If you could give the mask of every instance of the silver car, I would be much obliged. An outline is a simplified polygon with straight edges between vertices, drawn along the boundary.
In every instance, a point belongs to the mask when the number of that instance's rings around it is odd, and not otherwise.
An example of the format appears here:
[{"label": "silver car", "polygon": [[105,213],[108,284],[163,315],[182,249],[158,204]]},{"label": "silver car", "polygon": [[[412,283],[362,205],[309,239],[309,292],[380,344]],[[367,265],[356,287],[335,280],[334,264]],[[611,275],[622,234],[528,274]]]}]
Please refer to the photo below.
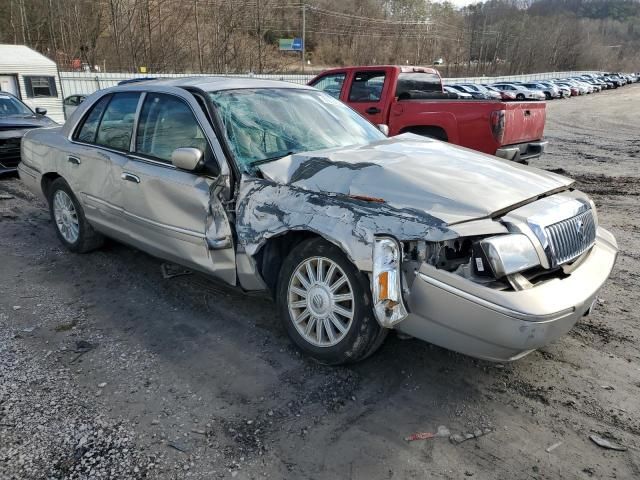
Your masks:
[{"label": "silver car", "polygon": [[522,85],[513,83],[496,83],[491,86],[498,89],[498,90],[511,92],[515,94],[517,100],[545,100],[546,96],[542,91],[538,90],[531,90],[527,88]]},{"label": "silver car", "polygon": [[594,203],[567,178],[412,134],[390,138],[341,102],[312,88],[283,82],[228,78],[202,77],[144,82],[102,90],[87,98],[64,127],[30,131],[23,140],[20,176],[30,189],[47,200],[59,240],[71,251],[83,253],[100,247],[106,235],[154,255],[208,274],[246,291],[269,290],[273,295],[286,331],[302,351],[323,363],[338,364],[364,359],[378,348],[391,329],[473,356],[496,361],[514,360],[562,336],[590,310],[615,261],[618,249],[613,235],[599,226]]}]

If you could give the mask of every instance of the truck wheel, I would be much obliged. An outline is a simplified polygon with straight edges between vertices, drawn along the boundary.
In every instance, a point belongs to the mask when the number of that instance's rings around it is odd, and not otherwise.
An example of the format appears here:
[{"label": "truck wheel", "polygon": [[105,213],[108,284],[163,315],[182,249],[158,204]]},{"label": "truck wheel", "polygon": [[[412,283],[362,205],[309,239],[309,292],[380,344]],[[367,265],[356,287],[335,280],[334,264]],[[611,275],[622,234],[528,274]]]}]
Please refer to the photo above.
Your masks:
[{"label": "truck wheel", "polygon": [[516,99],[521,101],[525,99],[525,95],[520,93],[516,95]]},{"label": "truck wheel", "polygon": [[378,323],[373,314],[371,297],[367,277],[357,270],[339,248],[322,239],[312,239],[301,243],[294,248],[284,261],[279,276],[276,297],[281,318],[288,334],[294,343],[306,354],[321,363],[333,365],[357,362],[372,354],[382,343],[387,332]]},{"label": "truck wheel", "polygon": [[51,217],[54,222],[56,232],[59,239],[68,250],[78,253],[84,253],[99,248],[104,243],[104,238],[100,233],[96,232],[86,219],[82,208],[66,181],[62,178],[57,178],[50,186],[48,190],[48,198]]}]

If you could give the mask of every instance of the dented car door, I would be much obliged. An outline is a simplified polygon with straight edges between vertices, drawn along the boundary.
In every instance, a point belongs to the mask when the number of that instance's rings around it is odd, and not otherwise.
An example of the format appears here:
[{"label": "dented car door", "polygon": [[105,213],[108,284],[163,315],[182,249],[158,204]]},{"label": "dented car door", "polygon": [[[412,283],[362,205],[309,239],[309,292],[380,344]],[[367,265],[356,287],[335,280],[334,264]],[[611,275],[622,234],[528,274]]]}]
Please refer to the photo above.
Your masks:
[{"label": "dented car door", "polygon": [[191,106],[186,99],[172,94],[160,93],[147,93],[142,103],[136,124],[135,148],[123,169],[122,182],[125,216],[132,242],[151,253],[201,271],[213,274],[230,283],[235,284],[235,258],[230,226],[218,195],[216,178],[203,168],[192,171],[179,169],[171,163],[172,152],[178,148],[196,148],[202,152],[205,160],[212,161],[212,149],[196,116],[197,106]]}]

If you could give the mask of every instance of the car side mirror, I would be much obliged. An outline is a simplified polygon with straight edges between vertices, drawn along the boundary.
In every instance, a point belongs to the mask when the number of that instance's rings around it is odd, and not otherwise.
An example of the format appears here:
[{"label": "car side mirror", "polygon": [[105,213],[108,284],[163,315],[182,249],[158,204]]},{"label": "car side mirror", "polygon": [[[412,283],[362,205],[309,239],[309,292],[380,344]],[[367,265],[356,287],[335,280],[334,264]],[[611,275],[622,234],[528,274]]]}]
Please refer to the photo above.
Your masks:
[{"label": "car side mirror", "polygon": [[39,107],[36,107],[35,110],[36,114],[44,116],[47,112],[47,109]]},{"label": "car side mirror", "polygon": [[389,136],[389,129],[388,125],[384,124],[378,124],[377,127],[385,136]]},{"label": "car side mirror", "polygon": [[184,170],[193,171],[198,168],[203,158],[203,152],[197,148],[187,147],[181,147],[183,148],[178,148],[173,151],[171,157],[172,164],[176,167]]}]

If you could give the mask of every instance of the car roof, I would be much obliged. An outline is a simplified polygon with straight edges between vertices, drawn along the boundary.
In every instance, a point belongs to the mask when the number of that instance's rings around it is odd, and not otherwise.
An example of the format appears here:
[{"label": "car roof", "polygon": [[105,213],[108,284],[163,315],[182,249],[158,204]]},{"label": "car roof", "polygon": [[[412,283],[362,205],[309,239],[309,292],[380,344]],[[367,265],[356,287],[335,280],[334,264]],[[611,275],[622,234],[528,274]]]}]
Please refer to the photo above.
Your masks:
[{"label": "car roof", "polygon": [[214,76],[194,76],[192,77],[180,77],[162,78],[139,81],[113,87],[109,90],[113,91],[144,90],[150,87],[173,87],[184,88],[191,87],[200,89],[206,91],[216,91],[236,89],[268,88],[289,89],[298,89],[313,90],[313,88],[300,84],[277,80],[240,77]]}]

